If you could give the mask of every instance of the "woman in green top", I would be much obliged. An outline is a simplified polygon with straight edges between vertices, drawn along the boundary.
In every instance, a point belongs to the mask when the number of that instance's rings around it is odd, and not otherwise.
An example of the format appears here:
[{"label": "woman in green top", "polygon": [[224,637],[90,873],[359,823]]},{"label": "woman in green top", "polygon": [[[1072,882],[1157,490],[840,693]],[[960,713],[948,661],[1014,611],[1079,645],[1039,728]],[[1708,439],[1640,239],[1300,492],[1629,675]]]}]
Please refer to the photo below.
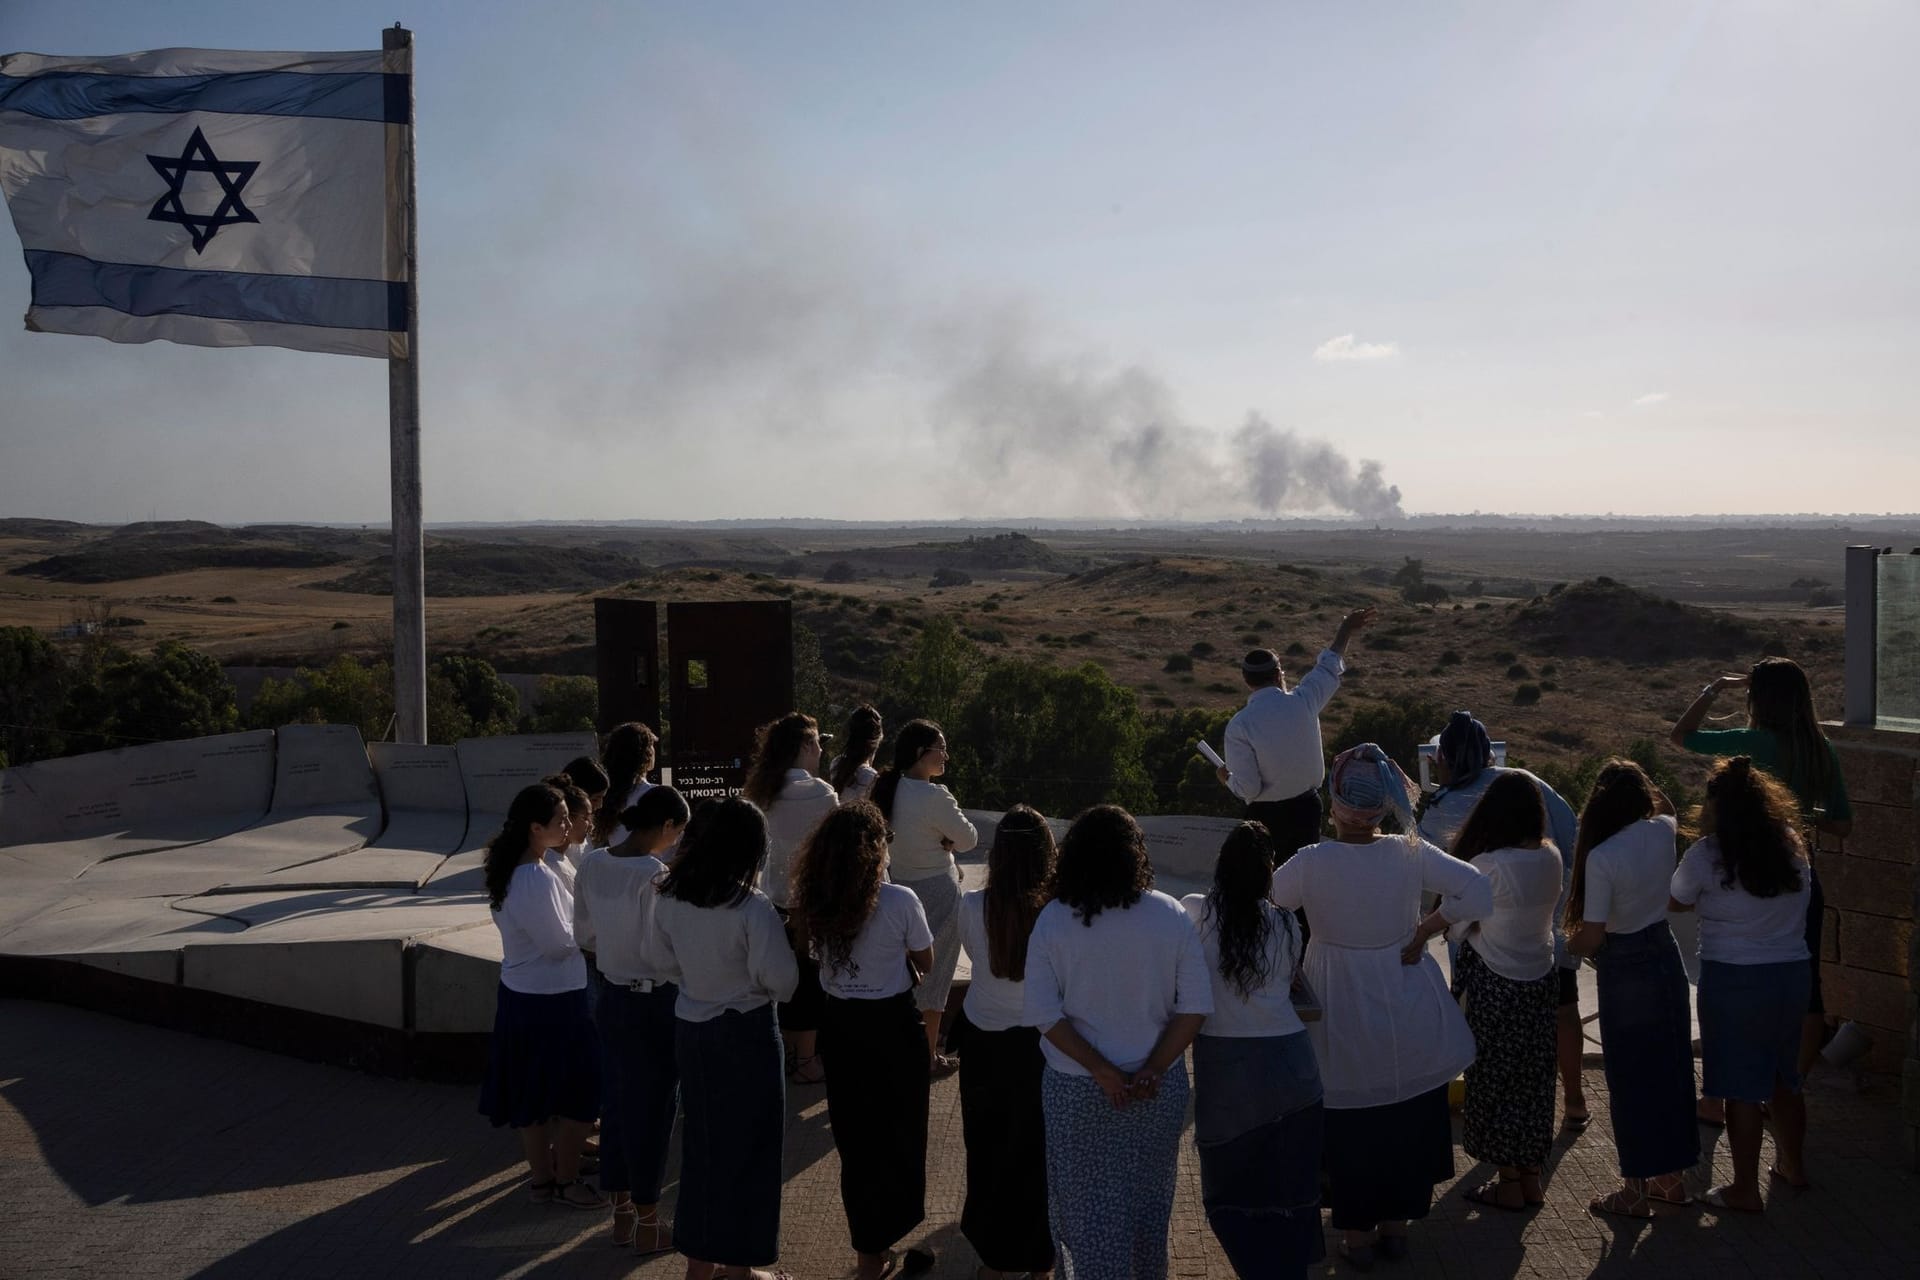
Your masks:
[{"label": "woman in green top", "polygon": [[[1750,756],[1754,763],[1787,785],[1798,800],[1803,819],[1816,831],[1844,838],[1851,829],[1852,812],[1838,758],[1820,726],[1806,672],[1790,659],[1772,656],[1755,664],[1747,675],[1723,675],[1708,683],[1675,724],[1670,737],[1674,745],[1689,752],[1718,757]],[[1803,1021],[1799,1069],[1804,1077],[1817,1057],[1824,1034],[1825,1012],[1820,983],[1820,946],[1824,901],[1816,866],[1812,876],[1806,935],[1812,966],[1811,1002]],[[1700,727],[1718,692],[1725,687],[1747,689],[1748,728],[1706,730]],[[1702,1099],[1701,1119],[1713,1124],[1722,1120],[1718,1099]],[[1796,1185],[1806,1185],[1804,1170],[1775,1170]],[[1816,840],[1807,841],[1810,858]]]}]

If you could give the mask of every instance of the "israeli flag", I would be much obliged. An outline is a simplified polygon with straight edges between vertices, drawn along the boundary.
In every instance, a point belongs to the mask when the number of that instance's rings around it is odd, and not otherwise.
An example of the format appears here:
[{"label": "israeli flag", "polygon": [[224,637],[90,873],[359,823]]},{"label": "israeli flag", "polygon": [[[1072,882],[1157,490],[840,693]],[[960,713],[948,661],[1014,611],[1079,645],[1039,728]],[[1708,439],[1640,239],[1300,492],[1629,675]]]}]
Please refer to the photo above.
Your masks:
[{"label": "israeli flag", "polygon": [[407,356],[406,186],[411,105],[410,52],[285,53],[172,49],[101,58],[0,55],[0,181],[33,278],[28,330],[97,336],[120,342],[170,341],[203,346],[263,345],[373,357]]}]

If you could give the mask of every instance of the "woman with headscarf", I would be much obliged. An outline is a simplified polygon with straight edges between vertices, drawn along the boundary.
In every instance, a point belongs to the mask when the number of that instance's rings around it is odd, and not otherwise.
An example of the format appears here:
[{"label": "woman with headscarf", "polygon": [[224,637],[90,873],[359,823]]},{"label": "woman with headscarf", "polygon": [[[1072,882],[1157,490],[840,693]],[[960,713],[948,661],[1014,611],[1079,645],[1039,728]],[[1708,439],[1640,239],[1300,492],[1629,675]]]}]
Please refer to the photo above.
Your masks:
[{"label": "woman with headscarf", "polygon": [[[1389,1258],[1405,1255],[1407,1221],[1428,1215],[1434,1186],[1454,1172],[1447,1086],[1474,1058],[1473,1036],[1426,944],[1452,922],[1482,918],[1493,910],[1492,884],[1478,871],[1414,835],[1382,836],[1381,823],[1390,813],[1410,830],[1415,786],[1375,743],[1363,743],[1335,757],[1329,783],[1335,836],[1304,848],[1274,873],[1269,897],[1280,908],[1305,909],[1315,922],[1301,971],[1325,1010],[1321,1020],[1307,1024],[1324,1085],[1325,1147],[1332,1225],[1343,1233],[1340,1252],[1356,1267],[1371,1266],[1375,1245]],[[1438,909],[1422,919],[1422,896],[1440,894]]]},{"label": "woman with headscarf", "polygon": [[1533,784],[1545,808],[1549,838],[1562,858],[1562,889],[1555,916],[1554,951],[1557,978],[1556,1057],[1564,1103],[1564,1123],[1570,1130],[1581,1131],[1591,1122],[1582,1082],[1583,1034],[1579,1011],[1578,957],[1568,954],[1559,921],[1571,880],[1572,853],[1577,837],[1577,819],[1572,806],[1545,781],[1523,769],[1495,765],[1488,729],[1467,710],[1455,711],[1437,737],[1434,767],[1438,788],[1419,805],[1418,835],[1444,849],[1452,849],[1453,841],[1489,787],[1503,775],[1520,775]]}]

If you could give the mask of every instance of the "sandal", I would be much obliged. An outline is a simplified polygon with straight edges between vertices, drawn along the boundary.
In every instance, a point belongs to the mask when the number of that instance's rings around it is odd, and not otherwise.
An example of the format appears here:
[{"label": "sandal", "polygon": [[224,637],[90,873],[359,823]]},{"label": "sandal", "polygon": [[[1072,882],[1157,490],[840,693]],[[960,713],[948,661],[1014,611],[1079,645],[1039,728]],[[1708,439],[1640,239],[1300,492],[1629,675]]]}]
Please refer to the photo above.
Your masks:
[{"label": "sandal", "polygon": [[1569,1112],[1563,1115],[1562,1128],[1571,1133],[1582,1133],[1590,1126],[1592,1118],[1590,1111],[1576,1115]]},{"label": "sandal", "polygon": [[1698,1203],[1687,1190],[1683,1174],[1676,1173],[1646,1180],[1646,1198],[1651,1202],[1672,1207],[1693,1207]]},{"label": "sandal", "polygon": [[643,1256],[672,1251],[674,1244],[672,1224],[660,1221],[657,1208],[645,1218],[637,1218],[633,1242],[637,1254]]},{"label": "sandal", "polygon": [[942,1079],[952,1075],[959,1070],[960,1063],[958,1058],[947,1054],[936,1054],[931,1058],[929,1077],[932,1081]]},{"label": "sandal", "polygon": [[826,1070],[821,1055],[815,1054],[802,1058],[798,1058],[787,1074],[788,1081],[797,1086],[809,1086],[825,1084]]},{"label": "sandal", "polygon": [[578,1179],[554,1182],[552,1193],[552,1203],[585,1210],[599,1210],[607,1207],[608,1200],[594,1189]]},{"label": "sandal", "polygon": [[1769,1165],[1768,1172],[1770,1178],[1780,1181],[1796,1192],[1808,1190],[1812,1185],[1810,1180],[1803,1174],[1796,1178],[1787,1174],[1779,1169],[1777,1165]]},{"label": "sandal", "polygon": [[[1467,1191],[1464,1198],[1470,1203],[1516,1213],[1522,1213],[1538,1206],[1529,1202],[1524,1193],[1523,1178],[1509,1178],[1502,1173],[1497,1179],[1483,1183]],[[1500,1193],[1509,1184],[1520,1191],[1519,1203],[1508,1203],[1501,1198]]]},{"label": "sandal", "polygon": [[1652,1220],[1655,1215],[1644,1190],[1636,1192],[1623,1187],[1607,1195],[1591,1199],[1588,1206],[1590,1212],[1637,1220]]},{"label": "sandal", "polygon": [[528,1182],[528,1198],[531,1203],[542,1204],[550,1202],[554,1196],[556,1183],[552,1177]]},{"label": "sandal", "polygon": [[1726,1195],[1727,1187],[1716,1187],[1706,1193],[1701,1199],[1707,1205],[1717,1210],[1751,1214],[1760,1214],[1764,1212],[1764,1206],[1752,1207],[1735,1204],[1727,1200]]},{"label": "sandal", "polygon": [[611,1230],[611,1242],[618,1247],[633,1245],[637,1229],[637,1208],[630,1199],[613,1204]]}]

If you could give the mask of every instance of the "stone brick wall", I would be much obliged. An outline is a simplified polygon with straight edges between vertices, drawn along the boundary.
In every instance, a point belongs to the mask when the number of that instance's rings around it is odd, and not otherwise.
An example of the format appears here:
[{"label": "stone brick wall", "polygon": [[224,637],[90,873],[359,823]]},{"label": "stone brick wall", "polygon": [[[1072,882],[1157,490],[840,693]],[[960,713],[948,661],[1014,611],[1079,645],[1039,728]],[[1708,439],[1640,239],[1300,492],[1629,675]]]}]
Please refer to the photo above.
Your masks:
[{"label": "stone brick wall", "polygon": [[1829,724],[1826,728],[1839,755],[1854,811],[1852,832],[1844,841],[1822,836],[1819,866],[1826,907],[1822,952],[1824,1001],[1830,1014],[1862,1024],[1875,1039],[1866,1063],[1868,1069],[1903,1075],[1903,1113],[1909,1128],[1909,1153],[1920,1155],[1920,951],[1916,951],[1915,921],[1920,908],[1920,735]]}]

